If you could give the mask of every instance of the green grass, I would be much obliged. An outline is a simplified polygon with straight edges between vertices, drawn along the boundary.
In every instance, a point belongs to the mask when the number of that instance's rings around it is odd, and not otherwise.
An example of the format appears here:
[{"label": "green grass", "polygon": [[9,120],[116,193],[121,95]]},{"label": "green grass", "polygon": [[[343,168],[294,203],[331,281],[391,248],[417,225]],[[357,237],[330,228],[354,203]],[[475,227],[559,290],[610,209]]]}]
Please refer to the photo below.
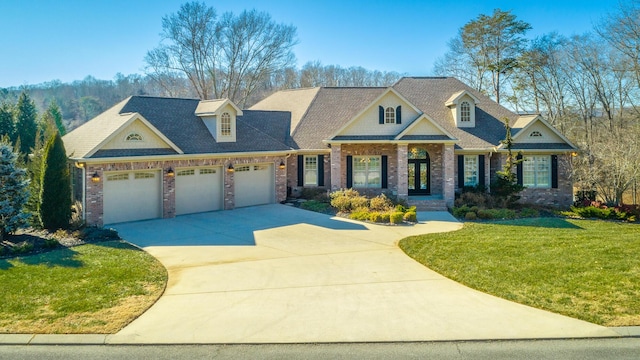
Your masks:
[{"label": "green grass", "polygon": [[121,241],[109,241],[100,243],[60,249],[40,254],[10,259],[0,259],[0,292],[2,296],[0,303],[0,333],[114,333],[136,318],[157,300],[166,285],[167,273],[163,266],[149,254]]},{"label": "green grass", "polygon": [[556,218],[535,218],[486,223],[466,223],[464,228],[456,232],[416,236],[403,239],[399,245],[410,256],[426,266],[454,280],[473,288],[513,301],[607,326],[640,325],[640,225],[596,220],[571,220]]}]

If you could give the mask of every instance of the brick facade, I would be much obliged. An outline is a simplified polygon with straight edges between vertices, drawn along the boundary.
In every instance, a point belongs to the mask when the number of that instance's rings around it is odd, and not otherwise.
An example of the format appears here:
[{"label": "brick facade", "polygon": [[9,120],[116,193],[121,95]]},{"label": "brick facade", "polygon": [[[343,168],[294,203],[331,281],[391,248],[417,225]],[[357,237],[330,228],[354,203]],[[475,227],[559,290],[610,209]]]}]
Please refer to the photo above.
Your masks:
[{"label": "brick facade", "polygon": [[[170,218],[175,217],[175,177],[167,176],[167,170],[188,167],[221,166],[224,172],[224,210],[235,208],[234,193],[234,173],[226,171],[228,165],[240,166],[244,164],[268,163],[273,164],[275,175],[275,201],[280,202],[286,200],[287,192],[287,169],[280,169],[279,164],[285,160],[285,156],[259,156],[257,157],[219,158],[188,159],[182,160],[118,162],[97,164],[87,164],[85,174],[86,189],[85,194],[85,221],[91,225],[103,225],[103,195],[104,173],[112,171],[160,170],[162,178],[162,218]],[[100,178],[100,182],[92,182],[91,178],[95,172]]]},{"label": "brick facade", "polygon": [[[571,177],[571,158],[570,154],[558,154],[558,188],[525,188],[519,195],[521,196],[520,203],[549,206],[559,208],[567,208],[573,204],[573,185]],[[495,179],[496,171],[502,170],[502,166],[506,161],[506,154],[492,154],[490,163],[491,173],[491,180]]]}]

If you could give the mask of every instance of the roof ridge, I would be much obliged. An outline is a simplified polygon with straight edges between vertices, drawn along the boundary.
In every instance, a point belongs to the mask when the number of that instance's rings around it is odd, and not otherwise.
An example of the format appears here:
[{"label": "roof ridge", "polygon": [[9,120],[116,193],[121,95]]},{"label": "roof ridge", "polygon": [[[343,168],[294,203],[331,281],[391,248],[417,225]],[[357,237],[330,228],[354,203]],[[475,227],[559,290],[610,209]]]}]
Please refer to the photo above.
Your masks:
[{"label": "roof ridge", "polygon": [[291,138],[293,142],[293,140],[298,131],[300,127],[299,126],[303,121],[303,120],[306,116],[316,101],[320,92],[323,90],[323,87],[319,87],[314,96],[311,102],[309,102],[309,105],[305,110],[304,114],[299,119],[296,127],[290,135]]},{"label": "roof ridge", "polygon": [[[195,98],[175,97],[160,96],[150,95],[133,95],[128,97],[133,98],[151,98],[155,99],[172,100],[187,100],[202,101],[204,100],[200,99]],[[210,99],[206,100],[205,99],[204,101],[213,100],[221,100],[219,99]]]}]

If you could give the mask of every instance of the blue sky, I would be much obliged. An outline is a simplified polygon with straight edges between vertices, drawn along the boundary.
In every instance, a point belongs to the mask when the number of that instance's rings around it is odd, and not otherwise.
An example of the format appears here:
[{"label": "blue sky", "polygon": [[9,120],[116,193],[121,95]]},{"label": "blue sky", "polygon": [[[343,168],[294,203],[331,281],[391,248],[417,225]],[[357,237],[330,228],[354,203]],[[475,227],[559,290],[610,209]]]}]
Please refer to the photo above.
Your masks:
[{"label": "blue sky", "polygon": [[[300,67],[309,61],[320,61],[323,65],[360,66],[371,70],[392,71],[418,76],[430,74],[435,60],[446,52],[448,40],[455,36],[459,28],[482,13],[491,14],[495,8],[512,11],[521,20],[529,22],[533,28],[529,33],[531,37],[554,31],[567,36],[587,32],[606,14],[613,11],[616,2],[587,0],[581,1],[549,0],[527,1],[492,1],[464,0],[456,1],[403,0],[387,1],[373,0],[363,1],[249,0],[215,1],[204,0],[209,5],[215,7],[219,14],[228,11],[237,13],[245,9],[255,9],[268,12],[275,21],[297,26],[299,43],[294,49]],[[185,0],[0,0],[0,87],[18,86],[56,80],[70,82],[91,75],[99,79],[113,79],[116,73],[130,74],[143,72],[145,53],[159,44],[162,16],[175,12]]]}]

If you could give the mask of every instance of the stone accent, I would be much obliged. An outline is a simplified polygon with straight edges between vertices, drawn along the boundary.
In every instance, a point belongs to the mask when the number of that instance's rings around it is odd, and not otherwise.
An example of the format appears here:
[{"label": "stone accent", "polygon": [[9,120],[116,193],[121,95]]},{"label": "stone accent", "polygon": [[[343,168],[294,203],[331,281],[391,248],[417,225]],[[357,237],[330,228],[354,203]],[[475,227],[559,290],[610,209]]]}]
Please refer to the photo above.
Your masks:
[{"label": "stone accent", "polygon": [[443,149],[443,157],[442,161],[443,175],[443,180],[442,184],[443,188],[443,198],[446,203],[448,207],[453,207],[454,202],[455,198],[455,170],[453,166],[454,164],[454,145],[442,145]]},{"label": "stone accent", "polygon": [[330,161],[330,177],[331,191],[339,190],[339,189],[344,187],[341,182],[342,180],[342,172],[346,173],[346,166],[344,172],[342,169],[342,153],[340,144],[332,144],[331,150]]},{"label": "stone accent", "polygon": [[[86,190],[85,194],[86,198],[84,206],[85,208],[85,216],[87,224],[92,225],[103,226],[103,185],[104,177],[101,169],[92,166],[88,166],[85,173],[85,178]],[[92,177],[94,173],[97,173],[100,178],[100,182],[92,182]]]},{"label": "stone accent", "polygon": [[408,199],[408,144],[397,144],[397,179],[398,177],[397,186],[397,197],[400,199]]},{"label": "stone accent", "polygon": [[[287,169],[279,169],[280,162],[285,160],[285,156],[263,156],[258,157],[216,158],[193,159],[160,161],[145,161],[119,162],[88,165],[85,174],[86,193],[85,204],[85,219],[88,225],[103,226],[103,191],[104,171],[113,171],[161,170],[163,184],[162,188],[163,218],[170,218],[175,217],[175,177],[168,177],[165,172],[170,168],[175,169],[185,167],[220,166],[224,172],[224,209],[229,210],[235,207],[233,172],[228,172],[227,167],[230,162],[235,166],[257,163],[270,163],[274,165],[275,179],[275,202],[281,202],[286,200],[287,192]],[[91,176],[97,172],[100,177],[100,182],[95,183],[91,181]]]}]

